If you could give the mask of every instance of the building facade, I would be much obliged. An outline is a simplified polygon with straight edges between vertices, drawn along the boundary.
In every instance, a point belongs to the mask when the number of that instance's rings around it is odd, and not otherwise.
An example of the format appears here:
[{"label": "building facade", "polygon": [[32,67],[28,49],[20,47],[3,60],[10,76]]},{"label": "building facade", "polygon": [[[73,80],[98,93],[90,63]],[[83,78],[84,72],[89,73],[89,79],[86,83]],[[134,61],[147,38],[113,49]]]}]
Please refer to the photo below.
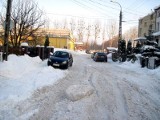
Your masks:
[{"label": "building facade", "polygon": [[142,18],[139,19],[138,33],[138,37],[142,37],[150,35],[154,32],[156,27],[155,24],[156,20],[156,16],[155,12],[151,12],[153,13],[147,15]]},{"label": "building facade", "polygon": [[155,26],[156,24],[155,31],[153,34],[153,37],[154,35],[157,42],[158,42],[158,46],[160,46],[160,6],[159,6],[155,8],[156,19]]},{"label": "building facade", "polygon": [[73,36],[69,30],[65,29],[49,29],[47,30],[38,30],[36,33],[37,36],[40,36],[38,35],[43,36],[48,35],[49,39],[49,46],[54,46],[56,48],[64,48],[72,50],[74,50],[75,46],[74,45],[75,40]]}]

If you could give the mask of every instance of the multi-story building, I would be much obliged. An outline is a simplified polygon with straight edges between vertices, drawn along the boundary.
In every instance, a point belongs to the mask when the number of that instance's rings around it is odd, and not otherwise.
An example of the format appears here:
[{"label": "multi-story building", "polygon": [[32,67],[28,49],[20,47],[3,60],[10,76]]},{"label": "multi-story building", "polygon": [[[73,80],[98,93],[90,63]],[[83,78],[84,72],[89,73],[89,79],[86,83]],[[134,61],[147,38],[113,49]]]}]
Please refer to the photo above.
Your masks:
[{"label": "multi-story building", "polygon": [[158,42],[158,46],[160,46],[160,6],[159,6],[155,8],[156,20],[155,24],[156,28],[155,26],[155,32],[153,33],[153,37],[154,35],[157,42]]},{"label": "multi-story building", "polygon": [[153,33],[155,29],[155,26],[156,16],[155,12],[151,12],[153,13],[147,15],[142,18],[139,19],[138,35],[138,37],[142,37],[147,36]]}]

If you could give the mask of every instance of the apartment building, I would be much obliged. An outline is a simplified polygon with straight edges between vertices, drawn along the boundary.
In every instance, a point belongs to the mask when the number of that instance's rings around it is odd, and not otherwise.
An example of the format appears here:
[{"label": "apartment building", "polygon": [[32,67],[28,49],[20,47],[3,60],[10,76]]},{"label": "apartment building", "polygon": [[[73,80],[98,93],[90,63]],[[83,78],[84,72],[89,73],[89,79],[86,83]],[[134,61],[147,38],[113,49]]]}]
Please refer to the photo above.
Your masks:
[{"label": "apartment building", "polygon": [[153,12],[147,15],[142,18],[139,19],[138,33],[138,37],[144,37],[146,35],[147,36],[151,34],[155,31],[156,26],[155,25],[156,20],[156,16],[155,12]]},{"label": "apartment building", "polygon": [[155,8],[156,19],[155,26],[155,33],[154,31],[153,36],[155,36],[156,41],[158,42],[158,46],[160,46],[160,6],[159,6]]}]

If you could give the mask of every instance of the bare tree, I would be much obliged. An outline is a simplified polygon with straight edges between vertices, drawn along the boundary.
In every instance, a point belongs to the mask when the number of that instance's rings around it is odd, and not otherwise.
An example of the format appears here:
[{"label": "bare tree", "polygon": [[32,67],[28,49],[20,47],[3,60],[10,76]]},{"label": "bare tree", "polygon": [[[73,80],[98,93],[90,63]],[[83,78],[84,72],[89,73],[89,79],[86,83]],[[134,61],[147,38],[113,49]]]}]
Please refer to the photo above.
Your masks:
[{"label": "bare tree", "polygon": [[68,25],[68,23],[67,19],[64,19],[63,22],[62,27],[63,29],[67,29]]},{"label": "bare tree", "polygon": [[129,29],[129,30],[125,32],[124,36],[126,40],[133,40],[138,37],[138,28],[135,26]]},{"label": "bare tree", "polygon": [[43,12],[40,10],[35,2],[31,0],[18,0],[13,2],[12,6],[11,21],[13,22],[14,26],[12,30],[10,30],[10,37],[11,45],[14,47],[18,47],[22,41],[27,41],[28,37],[32,36],[40,27],[44,25],[45,21],[42,18]]},{"label": "bare tree", "polygon": [[112,40],[110,41],[110,45],[111,47],[113,43],[113,39],[118,33],[117,25],[115,20],[111,20],[113,21],[108,21],[107,30],[106,28],[107,32],[107,33],[109,40]]},{"label": "bare tree", "polygon": [[85,28],[85,24],[84,20],[80,19],[79,21],[78,19],[78,23],[77,30],[78,40],[82,42],[84,37]]},{"label": "bare tree", "polygon": [[104,45],[106,37],[106,25],[104,23],[103,27],[102,36],[102,50],[104,50]]},{"label": "bare tree", "polygon": [[92,26],[89,22],[86,28],[86,38],[87,36],[86,41],[86,49],[88,49],[89,45],[89,39],[91,35],[91,32]]},{"label": "bare tree", "polygon": [[76,23],[74,19],[72,18],[70,22],[70,30],[72,33],[73,34],[75,30],[76,26]]},{"label": "bare tree", "polygon": [[60,24],[58,20],[54,20],[54,23],[53,24],[55,29],[59,29],[60,28]]},{"label": "bare tree", "polygon": [[97,39],[99,36],[101,29],[99,20],[98,22],[97,20],[93,26],[94,28],[93,32],[94,30],[94,41],[95,39],[93,46],[95,50],[95,47],[97,43]]}]

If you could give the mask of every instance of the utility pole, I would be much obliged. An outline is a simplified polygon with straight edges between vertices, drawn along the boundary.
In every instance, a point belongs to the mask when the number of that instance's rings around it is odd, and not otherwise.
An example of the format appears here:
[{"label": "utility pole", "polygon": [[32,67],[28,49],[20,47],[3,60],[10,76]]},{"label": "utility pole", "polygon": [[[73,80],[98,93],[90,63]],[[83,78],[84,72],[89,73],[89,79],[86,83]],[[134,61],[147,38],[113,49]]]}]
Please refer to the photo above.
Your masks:
[{"label": "utility pole", "polygon": [[5,27],[4,41],[3,50],[3,60],[6,60],[7,62],[8,58],[8,41],[9,37],[10,23],[11,9],[12,0],[7,0],[7,5],[6,14]]},{"label": "utility pole", "polygon": [[119,21],[119,40],[122,40],[122,8],[120,11],[120,15],[119,18],[120,16]]},{"label": "utility pole", "polygon": [[119,34],[118,47],[118,53],[120,50],[120,43],[122,39],[122,7],[120,3],[116,2],[111,0],[111,2],[115,3],[119,5],[120,9],[119,22]]}]

